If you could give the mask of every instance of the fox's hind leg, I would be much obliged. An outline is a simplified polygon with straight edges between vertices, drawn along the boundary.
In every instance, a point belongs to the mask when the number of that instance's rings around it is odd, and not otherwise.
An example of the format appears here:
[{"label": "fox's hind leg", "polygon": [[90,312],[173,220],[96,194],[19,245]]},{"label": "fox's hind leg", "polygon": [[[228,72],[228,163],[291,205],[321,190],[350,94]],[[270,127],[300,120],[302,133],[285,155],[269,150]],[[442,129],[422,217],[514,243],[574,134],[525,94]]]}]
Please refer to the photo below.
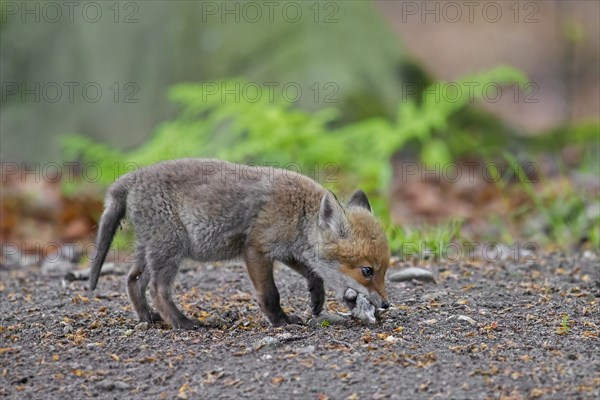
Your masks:
[{"label": "fox's hind leg", "polygon": [[273,326],[281,326],[287,324],[301,324],[304,322],[298,316],[286,314],[282,309],[280,303],[280,296],[273,277],[273,263],[262,254],[254,248],[250,247],[245,251],[244,258],[251,281],[255,290],[259,305],[262,311],[267,317]]},{"label": "fox's hind leg", "polygon": [[314,316],[318,316],[322,313],[325,299],[325,294],[324,283],[321,277],[319,276],[307,266],[303,263],[295,261],[290,261],[285,264],[287,265],[300,274],[307,280],[308,288],[311,299],[311,310]]},{"label": "fox's hind leg", "polygon": [[135,257],[136,259],[134,264],[130,270],[127,279],[127,287],[128,293],[131,303],[141,322],[155,323],[162,321],[162,319],[159,314],[151,309],[147,301],[146,292],[150,277],[149,272],[146,268],[146,264],[144,247],[138,243]]},{"label": "fox's hind leg", "polygon": [[171,291],[172,284],[176,276],[182,257],[173,255],[168,257],[166,252],[161,252],[147,257],[148,265],[151,273],[150,278],[150,292],[155,306],[164,320],[177,329],[196,329],[201,326],[199,322],[188,318],[180,311],[173,301]]}]

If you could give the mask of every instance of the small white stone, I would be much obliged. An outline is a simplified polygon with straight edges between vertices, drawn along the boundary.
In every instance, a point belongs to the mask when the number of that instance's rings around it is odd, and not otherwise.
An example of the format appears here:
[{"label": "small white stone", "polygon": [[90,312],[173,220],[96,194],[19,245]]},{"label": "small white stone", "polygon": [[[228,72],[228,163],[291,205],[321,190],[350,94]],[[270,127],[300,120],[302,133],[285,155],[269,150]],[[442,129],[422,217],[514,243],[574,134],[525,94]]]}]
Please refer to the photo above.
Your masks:
[{"label": "small white stone", "polygon": [[303,354],[307,354],[314,353],[316,349],[315,346],[311,345],[310,345],[303,347],[296,350],[297,353]]},{"label": "small white stone", "polygon": [[463,315],[459,315],[457,319],[461,321],[465,321],[472,325],[475,325],[477,322],[475,320],[468,316]]},{"label": "small white stone", "polygon": [[399,341],[399,339],[394,336],[390,335],[392,336],[388,336],[385,340],[387,342],[391,343],[395,343]]},{"label": "small white stone", "polygon": [[327,325],[339,324],[345,322],[346,320],[345,318],[339,315],[323,312],[319,316],[311,318],[308,322],[308,326],[319,327],[323,327],[324,322]]},{"label": "small white stone", "polygon": [[130,389],[131,386],[128,384],[124,382],[120,381],[114,381],[114,383],[113,384],[115,389],[123,390],[127,390]]},{"label": "small white stone", "polygon": [[409,267],[411,268],[406,268],[392,274],[389,279],[394,282],[408,281],[413,279],[423,281],[434,281],[434,275],[429,271],[421,268]]}]

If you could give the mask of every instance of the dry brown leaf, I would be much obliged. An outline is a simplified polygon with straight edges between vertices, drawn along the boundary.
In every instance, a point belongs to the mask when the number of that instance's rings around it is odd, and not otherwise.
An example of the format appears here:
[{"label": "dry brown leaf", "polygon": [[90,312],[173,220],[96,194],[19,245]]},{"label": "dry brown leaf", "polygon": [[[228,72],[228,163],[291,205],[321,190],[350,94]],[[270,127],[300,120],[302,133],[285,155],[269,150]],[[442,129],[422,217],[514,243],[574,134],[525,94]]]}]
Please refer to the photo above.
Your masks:
[{"label": "dry brown leaf", "polygon": [[545,390],[538,388],[534,388],[530,391],[529,396],[531,398],[538,398],[544,395],[545,394]]},{"label": "dry brown leaf", "polygon": [[234,387],[240,385],[242,382],[242,380],[238,379],[228,378],[223,381],[223,385],[226,386],[230,387],[232,386]]},{"label": "dry brown leaf", "polygon": [[207,372],[205,377],[203,381],[203,383],[207,385],[211,385],[213,384],[224,375],[224,371],[211,371]]},{"label": "dry brown leaf", "polygon": [[0,348],[0,354],[5,353],[14,352],[19,350],[16,348],[8,347],[6,348]]},{"label": "dry brown leaf", "polygon": [[271,384],[275,386],[280,386],[281,384],[285,379],[284,377],[279,375],[280,376],[276,376],[271,379]]},{"label": "dry brown leaf", "polygon": [[188,394],[187,396],[186,389],[187,391],[189,387],[188,383],[184,383],[179,389],[178,393],[177,398],[184,399],[188,399]]},{"label": "dry brown leaf", "polygon": [[305,367],[309,369],[311,369],[313,368],[315,363],[314,359],[304,359],[298,362]]}]

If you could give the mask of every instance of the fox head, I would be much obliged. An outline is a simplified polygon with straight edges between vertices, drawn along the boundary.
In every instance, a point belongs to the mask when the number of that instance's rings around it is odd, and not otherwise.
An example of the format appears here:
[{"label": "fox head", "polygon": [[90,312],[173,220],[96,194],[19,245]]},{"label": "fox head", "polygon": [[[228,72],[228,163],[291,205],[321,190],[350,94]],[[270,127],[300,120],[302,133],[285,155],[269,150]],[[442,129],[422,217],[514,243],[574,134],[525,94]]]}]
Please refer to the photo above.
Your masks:
[{"label": "fox head", "polygon": [[320,260],[324,265],[322,273],[325,279],[337,293],[338,297],[352,308],[356,304],[344,297],[346,292],[349,288],[365,295],[376,308],[388,308],[387,294],[384,285],[385,276],[388,266],[390,255],[386,236],[381,226],[373,214],[366,194],[361,190],[357,190],[345,206],[342,206],[331,192],[327,192],[322,198],[318,218]]}]

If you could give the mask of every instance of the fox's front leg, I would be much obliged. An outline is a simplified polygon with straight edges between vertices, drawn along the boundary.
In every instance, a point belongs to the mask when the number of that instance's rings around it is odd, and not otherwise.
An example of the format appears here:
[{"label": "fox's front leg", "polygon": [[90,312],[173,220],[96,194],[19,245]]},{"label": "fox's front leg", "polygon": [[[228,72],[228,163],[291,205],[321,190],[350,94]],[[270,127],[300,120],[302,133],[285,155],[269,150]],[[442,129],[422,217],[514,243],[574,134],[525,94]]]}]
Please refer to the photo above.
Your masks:
[{"label": "fox's front leg", "polygon": [[281,326],[287,324],[302,324],[302,320],[298,317],[294,315],[287,315],[282,309],[280,305],[280,296],[273,277],[273,262],[265,257],[256,248],[250,247],[245,252],[244,257],[249,275],[257,296],[258,303],[262,311],[267,317],[273,326]]},{"label": "fox's front leg", "polygon": [[306,264],[295,261],[290,261],[286,264],[303,276],[307,281],[308,289],[310,293],[311,301],[311,310],[314,316],[317,317],[322,313],[325,299],[325,294],[324,283],[321,277],[314,273]]}]

